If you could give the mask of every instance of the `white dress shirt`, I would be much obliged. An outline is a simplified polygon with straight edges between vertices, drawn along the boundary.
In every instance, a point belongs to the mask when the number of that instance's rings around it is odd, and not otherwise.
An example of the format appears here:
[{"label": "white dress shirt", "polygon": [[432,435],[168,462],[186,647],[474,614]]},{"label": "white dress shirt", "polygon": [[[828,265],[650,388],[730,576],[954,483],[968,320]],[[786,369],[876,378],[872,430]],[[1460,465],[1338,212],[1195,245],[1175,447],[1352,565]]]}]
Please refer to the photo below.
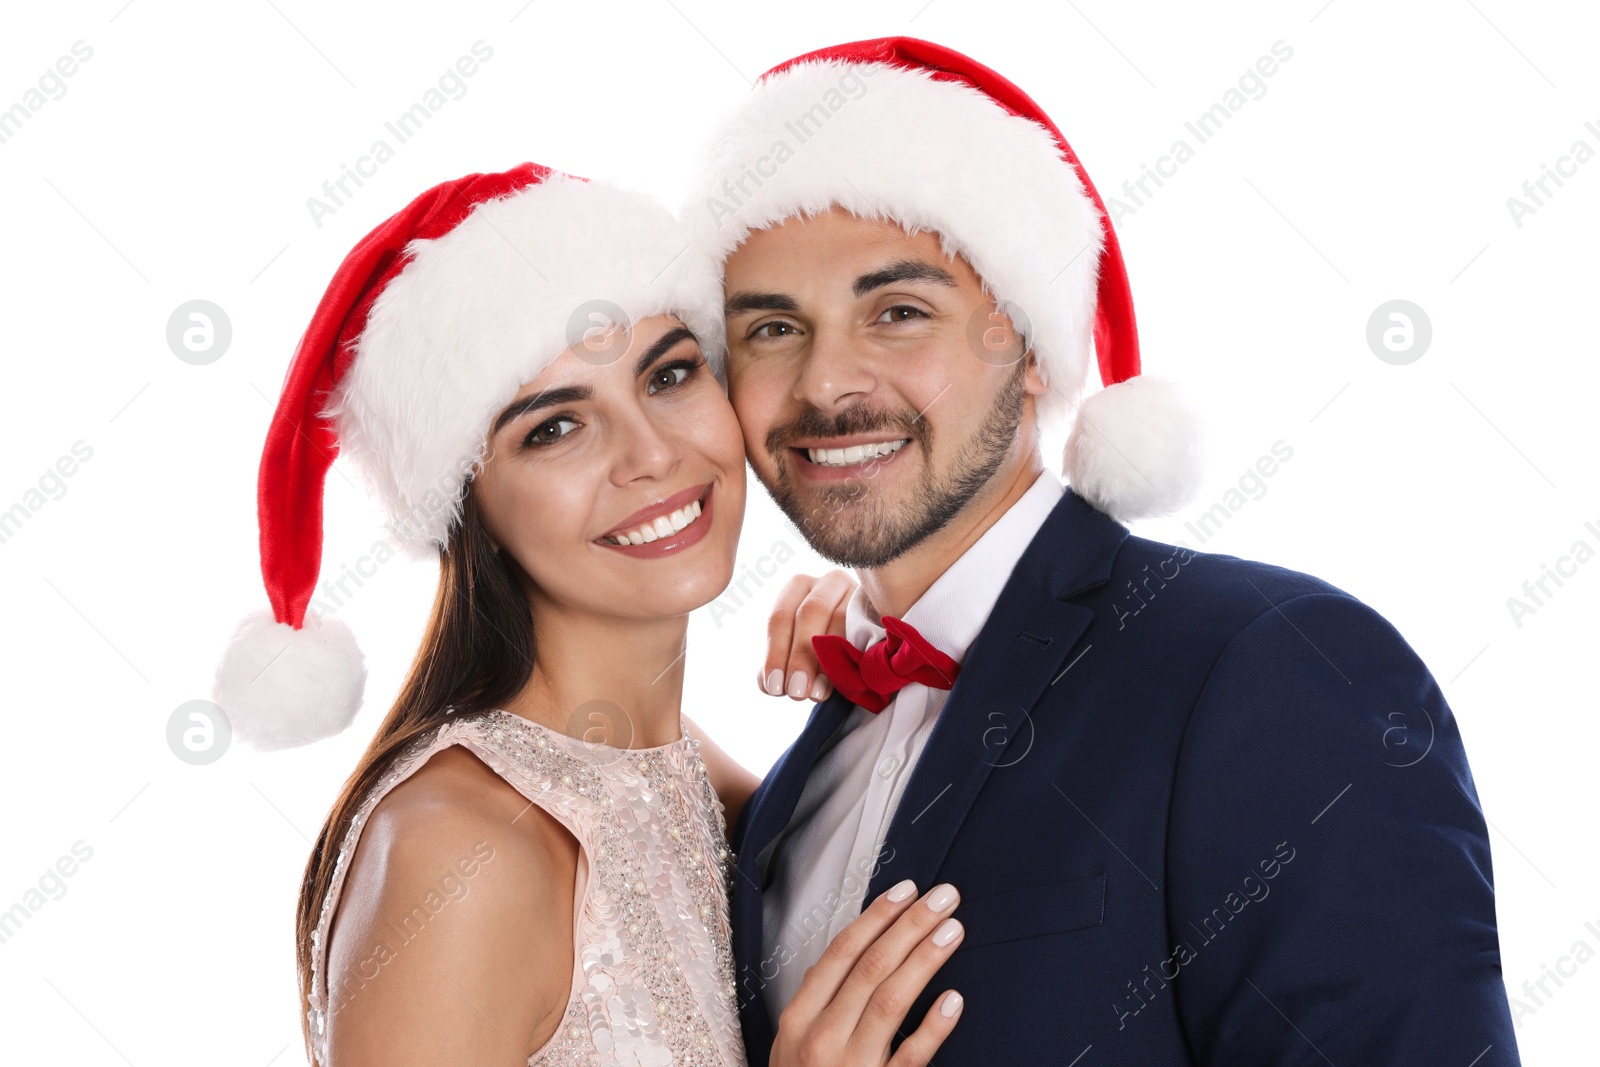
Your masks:
[{"label": "white dress shirt", "polygon": [[[777,840],[771,863],[773,878],[763,900],[764,958],[778,964],[777,973],[763,991],[772,1019],[776,1019],[831,939],[857,917],[895,810],[948,692],[913,682],[900,689],[879,714],[854,706],[838,732],[820,751],[789,823]],[[1026,492],[948,568],[902,616],[937,648],[960,663],[977,637],[1018,561],[1062,496],[1062,482],[1045,469]],[[885,638],[879,615],[859,587],[846,606],[846,637],[860,649]]]}]

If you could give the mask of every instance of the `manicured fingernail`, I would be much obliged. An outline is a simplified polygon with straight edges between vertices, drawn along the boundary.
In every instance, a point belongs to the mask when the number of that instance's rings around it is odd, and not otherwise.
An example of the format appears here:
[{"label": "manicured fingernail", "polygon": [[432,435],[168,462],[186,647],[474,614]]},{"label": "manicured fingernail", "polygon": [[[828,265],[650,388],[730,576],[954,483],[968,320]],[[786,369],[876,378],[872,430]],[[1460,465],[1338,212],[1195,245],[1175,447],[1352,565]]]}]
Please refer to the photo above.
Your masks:
[{"label": "manicured fingernail", "polygon": [[802,671],[796,671],[790,677],[788,692],[789,696],[796,699],[806,696],[808,680],[806,673]]},{"label": "manicured fingernail", "polygon": [[827,689],[827,680],[825,675],[819,675],[815,682],[813,683],[810,694],[810,699],[814,701],[820,701],[825,698]]},{"label": "manicured fingernail", "polygon": [[888,900],[898,903],[913,895],[917,891],[914,883],[911,879],[906,879],[892,887],[886,894]]},{"label": "manicured fingernail", "polygon": [[934,944],[941,947],[947,946],[958,937],[962,930],[962,926],[960,922],[952,918],[944,921],[935,931],[931,937]]},{"label": "manicured fingernail", "polygon": [[947,1018],[954,1016],[961,1010],[963,999],[960,994],[952,990],[943,999],[940,1006],[941,1015]]},{"label": "manicured fingernail", "polygon": [[783,693],[783,675],[780,669],[774,668],[767,676],[764,688],[768,695],[780,697]]},{"label": "manicured fingernail", "polygon": [[926,902],[928,907],[937,913],[945,911],[952,907],[957,900],[958,894],[955,888],[948,884],[941,884],[929,893]]}]

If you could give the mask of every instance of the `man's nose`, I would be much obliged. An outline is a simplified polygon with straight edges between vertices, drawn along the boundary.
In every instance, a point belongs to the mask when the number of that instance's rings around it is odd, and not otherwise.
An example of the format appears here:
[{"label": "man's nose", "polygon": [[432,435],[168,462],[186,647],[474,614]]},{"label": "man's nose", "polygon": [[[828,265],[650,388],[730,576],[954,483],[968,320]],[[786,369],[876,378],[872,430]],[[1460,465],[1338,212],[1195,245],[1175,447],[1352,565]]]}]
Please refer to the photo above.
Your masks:
[{"label": "man's nose", "polygon": [[870,355],[863,346],[855,342],[849,331],[836,327],[818,326],[795,385],[794,396],[822,412],[832,414],[869,396],[878,387],[877,374]]}]

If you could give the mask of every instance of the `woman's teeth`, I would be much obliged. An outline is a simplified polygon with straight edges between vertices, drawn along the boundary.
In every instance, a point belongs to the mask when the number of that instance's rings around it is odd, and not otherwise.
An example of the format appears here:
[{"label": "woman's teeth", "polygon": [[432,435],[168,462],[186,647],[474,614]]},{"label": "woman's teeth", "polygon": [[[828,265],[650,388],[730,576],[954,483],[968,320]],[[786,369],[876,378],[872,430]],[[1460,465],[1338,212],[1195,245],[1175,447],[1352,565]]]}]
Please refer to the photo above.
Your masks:
[{"label": "woman's teeth", "polygon": [[898,450],[910,440],[908,438],[895,441],[868,444],[839,449],[807,449],[808,458],[815,464],[826,466],[846,466],[858,464],[870,459],[888,455]]},{"label": "woman's teeth", "polygon": [[669,536],[685,528],[697,520],[702,513],[701,503],[696,501],[681,509],[671,512],[622,535],[607,536],[606,540],[610,543],[620,545],[639,545]]}]

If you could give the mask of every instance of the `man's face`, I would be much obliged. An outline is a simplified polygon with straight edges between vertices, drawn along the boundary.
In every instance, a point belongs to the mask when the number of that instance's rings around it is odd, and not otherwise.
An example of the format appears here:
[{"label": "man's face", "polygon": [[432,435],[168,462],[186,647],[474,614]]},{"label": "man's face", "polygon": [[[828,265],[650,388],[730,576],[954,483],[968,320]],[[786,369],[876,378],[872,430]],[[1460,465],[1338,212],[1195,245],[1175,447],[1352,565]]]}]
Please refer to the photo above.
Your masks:
[{"label": "man's face", "polygon": [[997,471],[1033,445],[1032,397],[1046,389],[1034,361],[965,260],[944,255],[936,233],[909,235],[896,224],[857,218],[838,209],[752,233],[726,263],[729,392],[743,431],[750,463],[775,500],[818,553],[840,565],[868,568],[886,565],[940,529],[984,491]]}]

